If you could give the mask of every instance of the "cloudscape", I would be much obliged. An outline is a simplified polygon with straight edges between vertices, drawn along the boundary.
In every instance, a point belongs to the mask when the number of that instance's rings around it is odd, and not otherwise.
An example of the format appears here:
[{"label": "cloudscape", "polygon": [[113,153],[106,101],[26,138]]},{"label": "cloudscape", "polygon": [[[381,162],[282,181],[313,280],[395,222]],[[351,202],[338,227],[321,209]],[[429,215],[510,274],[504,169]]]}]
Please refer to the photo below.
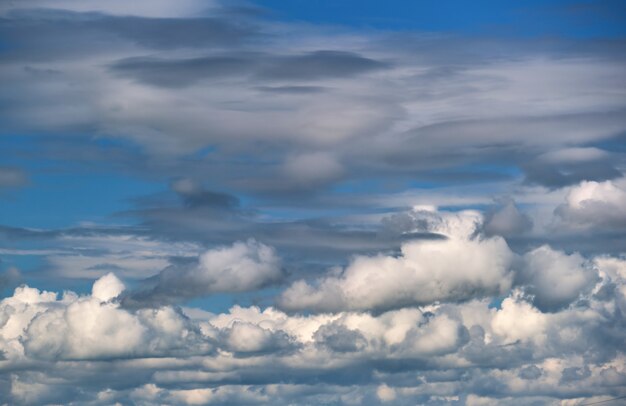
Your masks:
[{"label": "cloudscape", "polygon": [[626,3],[621,0],[442,1],[304,0],[9,0],[0,2],[0,405],[617,405],[626,400]]}]

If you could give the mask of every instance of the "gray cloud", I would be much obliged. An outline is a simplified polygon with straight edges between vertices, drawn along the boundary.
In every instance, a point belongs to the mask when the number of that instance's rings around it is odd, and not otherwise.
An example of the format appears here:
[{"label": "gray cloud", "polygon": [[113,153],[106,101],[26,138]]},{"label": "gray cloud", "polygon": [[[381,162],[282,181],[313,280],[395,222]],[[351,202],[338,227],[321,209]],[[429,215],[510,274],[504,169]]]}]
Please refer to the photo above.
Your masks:
[{"label": "gray cloud", "polygon": [[486,235],[490,235],[513,236],[527,232],[531,230],[533,225],[532,221],[528,215],[519,210],[512,199],[505,199],[497,206],[486,212],[483,228]]},{"label": "gray cloud", "polygon": [[[10,11],[0,21],[0,33],[7,38],[11,38],[16,47],[9,51],[11,56],[20,60],[40,61],[44,59],[50,61],[79,57],[81,53],[111,50],[121,46],[137,45],[151,49],[162,50],[181,48],[209,48],[233,46],[250,37],[256,30],[241,19],[213,17],[193,18],[149,18],[138,16],[118,16],[96,13],[75,12],[66,10],[42,9]],[[81,36],[75,36],[78,31]]]},{"label": "gray cloud", "polygon": [[141,82],[153,85],[168,87],[190,86],[204,79],[216,79],[241,76],[242,74],[249,73],[253,67],[254,59],[240,56],[212,56],[207,57],[179,60],[168,60],[146,57],[138,57],[121,60],[112,65],[111,69],[116,73],[122,76],[129,77]]},{"label": "gray cloud", "polygon": [[351,330],[340,324],[331,323],[322,326],[315,332],[313,336],[317,344],[327,348],[331,351],[340,353],[345,352],[350,352],[359,351],[363,349],[367,346],[367,342],[364,336],[359,331]]},{"label": "gray cloud", "polygon": [[12,188],[22,186],[28,182],[28,178],[26,174],[21,170],[17,168],[7,167],[0,167],[0,188]]},{"label": "gray cloud", "polygon": [[217,247],[207,251],[199,256],[197,263],[169,266],[146,282],[148,288],[131,294],[123,299],[126,306],[134,306],[143,302],[154,303],[168,303],[224,292],[245,292],[259,289],[280,281],[284,277],[280,259],[273,248],[252,240],[244,242],[236,242],[231,246]]},{"label": "gray cloud", "polygon": [[271,62],[268,67],[262,69],[259,74],[261,78],[275,80],[287,81],[292,80],[313,80],[329,78],[336,78],[347,77],[383,69],[390,67],[389,64],[372,59],[364,57],[356,53],[341,51],[321,50],[305,54],[285,57],[280,57]]}]

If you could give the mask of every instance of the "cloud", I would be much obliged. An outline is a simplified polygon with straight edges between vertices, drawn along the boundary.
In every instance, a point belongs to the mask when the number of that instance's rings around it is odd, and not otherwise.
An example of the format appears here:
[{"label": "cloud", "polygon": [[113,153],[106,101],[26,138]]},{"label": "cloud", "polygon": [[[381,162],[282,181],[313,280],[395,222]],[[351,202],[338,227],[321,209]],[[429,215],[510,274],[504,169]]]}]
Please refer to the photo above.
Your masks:
[{"label": "cloud", "polygon": [[[280,20],[282,16],[249,4],[215,1],[27,0],[0,3],[2,133],[0,148],[10,160],[0,170],[0,190],[24,186],[30,176],[37,182],[8,196],[10,226],[0,224],[1,286],[8,295],[0,300],[0,404],[120,404],[342,404],[357,405],[590,403],[624,395],[626,384],[626,264],[623,247],[626,218],[623,141],[626,124],[624,40],[613,38],[519,38],[365,30]],[[93,219],[55,216],[54,222],[91,221],[80,225],[51,229],[19,227],[30,215],[33,196],[86,206]],[[108,187],[111,178],[121,206],[91,203],[90,187]],[[220,313],[224,295],[240,304]]]},{"label": "cloud", "polygon": [[97,280],[94,284],[92,288],[92,296],[104,302],[108,301],[117,297],[125,290],[125,285],[112,273],[110,273]]},{"label": "cloud", "polygon": [[534,302],[537,307],[545,311],[554,310],[568,305],[584,294],[588,293],[594,287],[598,280],[597,272],[592,267],[580,254],[576,253],[568,255],[562,252],[552,250],[549,246],[544,245],[525,254],[523,258],[525,265],[521,274],[522,283],[527,283],[529,287],[528,292],[534,295]]},{"label": "cloud", "polygon": [[526,173],[526,181],[550,187],[560,187],[578,183],[584,180],[591,181],[603,181],[620,177],[621,173],[616,167],[616,158],[606,151],[591,147],[566,148],[542,154],[533,161],[523,166]]},{"label": "cloud", "polygon": [[323,153],[307,153],[289,157],[285,163],[283,169],[287,178],[291,178],[293,182],[300,184],[302,188],[306,189],[310,188],[312,184],[323,184],[339,178],[343,171],[341,164],[331,154]]},{"label": "cloud", "polygon": [[294,347],[293,341],[288,335],[281,331],[272,331],[261,327],[255,324],[235,321],[232,325],[221,332],[222,336],[222,341],[227,349],[235,353],[240,354],[251,355],[265,353],[275,353],[284,350],[288,350]]},{"label": "cloud", "polygon": [[229,292],[242,292],[260,289],[281,280],[283,276],[280,259],[273,248],[253,240],[242,242],[236,242],[230,246],[218,247],[207,251],[200,255],[197,264],[168,267],[146,282],[155,286],[149,289],[135,292],[124,298],[129,305],[135,301],[154,300],[165,302],[204,296],[212,293]]},{"label": "cloud", "polygon": [[114,0],[104,3],[92,0],[83,1],[69,0],[26,0],[18,4],[14,3],[5,3],[0,9],[3,13],[15,9],[35,9],[42,8],[47,9],[51,8],[69,10],[80,12],[97,12],[124,16],[129,15],[133,15],[149,17],[170,17],[174,16],[183,17],[188,17],[196,14],[216,5],[216,3],[196,0],[183,0],[174,5],[165,0],[159,0],[149,3],[140,1],[132,4],[119,0]]},{"label": "cloud", "polygon": [[25,173],[21,170],[16,168],[6,167],[0,167],[0,188],[6,188],[23,186],[27,183],[28,179]]},{"label": "cloud", "polygon": [[570,189],[563,204],[559,205],[554,212],[558,221],[557,226],[575,229],[588,229],[592,228],[605,229],[621,229],[626,223],[626,192],[624,188],[622,178],[619,182],[609,181],[600,182],[590,181],[584,181]]},{"label": "cloud", "polygon": [[211,340],[201,334],[198,328],[190,324],[188,319],[172,308],[150,309],[132,313],[122,309],[112,299],[121,293],[124,285],[112,274],[108,274],[94,283],[92,296],[81,296],[68,292],[60,299],[53,293],[26,287],[18,287],[13,296],[2,301],[0,307],[3,316],[2,337],[9,346],[2,349],[6,352],[9,347],[9,357],[30,357],[43,360],[86,360],[173,355],[184,345],[190,353],[209,353],[213,347]]},{"label": "cloud", "polygon": [[251,71],[255,59],[232,56],[212,56],[208,57],[179,60],[165,60],[147,57],[143,58],[139,57],[126,59],[116,62],[111,68],[116,74],[134,79],[143,83],[166,87],[173,87],[190,86],[201,80],[212,79],[217,80],[230,77],[236,77]]},{"label": "cloud", "polygon": [[[583,292],[581,304],[544,313],[520,290],[513,290],[496,308],[486,299],[394,310],[374,315],[368,312],[350,311],[331,314],[288,314],[271,307],[266,308],[234,306],[228,313],[214,314],[186,308],[184,312],[168,306],[130,310],[121,308],[116,300],[108,299],[121,289],[120,281],[110,274],[95,282],[93,292],[104,292],[103,298],[66,292],[63,296],[24,286],[0,302],[0,369],[11,375],[0,398],[9,403],[28,404],[71,401],[98,405],[119,402],[180,404],[267,403],[270,396],[274,404],[340,402],[354,404],[375,404],[379,402],[440,404],[443,399],[504,399],[508,404],[594,398],[601,395],[617,396],[626,379],[623,359],[624,315],[616,305],[626,303],[624,262],[621,258],[595,257],[596,271],[601,276],[592,292]],[[598,295],[604,286],[617,286],[612,295]],[[194,318],[185,317],[186,312],[197,314]],[[57,384],[72,381],[74,385]]]},{"label": "cloud", "polygon": [[321,278],[312,285],[304,281],[297,281],[281,295],[279,303],[283,308],[291,310],[335,311],[348,310],[383,310],[405,306],[427,304],[439,301],[460,301],[479,296],[503,294],[511,285],[513,276],[511,269],[513,254],[501,237],[482,238],[470,236],[476,231],[468,226],[474,224],[475,216],[472,212],[465,215],[445,214],[426,212],[425,226],[430,219],[433,223],[428,231],[446,231],[445,239],[416,241],[403,243],[399,257],[383,255],[372,257],[357,257],[345,269]]},{"label": "cloud", "polygon": [[266,68],[262,69],[259,75],[261,78],[281,81],[298,80],[315,80],[319,79],[349,77],[369,72],[388,68],[389,64],[372,59],[364,57],[356,53],[350,52],[330,50],[321,50],[304,54],[278,58],[274,61]]},{"label": "cloud", "polygon": [[166,87],[180,87],[193,85],[202,80],[222,80],[230,78],[242,78],[252,75],[256,75],[265,80],[289,81],[294,80],[304,81],[346,77],[386,68],[386,64],[354,53],[335,51],[316,51],[305,55],[291,56],[268,55],[261,53],[247,53],[215,55],[183,59],[162,59],[150,57],[136,57],[124,59],[116,62],[111,66],[112,71],[125,77],[129,77],[143,83]]},{"label": "cloud", "polygon": [[340,324],[336,323],[330,323],[321,326],[314,334],[313,336],[315,340],[320,346],[325,347],[334,352],[352,352],[361,350],[366,347],[367,342],[364,336],[357,330],[351,330]]},{"label": "cloud", "polygon": [[500,235],[505,237],[518,235],[530,231],[533,226],[532,221],[528,215],[520,211],[511,198],[500,202],[498,206],[488,211],[485,215],[484,224],[483,228],[486,235]]}]

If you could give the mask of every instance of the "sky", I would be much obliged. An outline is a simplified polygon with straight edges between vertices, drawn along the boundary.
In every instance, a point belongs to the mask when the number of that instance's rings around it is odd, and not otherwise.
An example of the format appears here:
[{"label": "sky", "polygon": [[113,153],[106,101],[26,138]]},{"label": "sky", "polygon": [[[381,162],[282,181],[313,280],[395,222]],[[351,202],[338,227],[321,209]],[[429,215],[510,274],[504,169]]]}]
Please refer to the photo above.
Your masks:
[{"label": "sky", "polygon": [[443,1],[301,0],[24,0],[0,2],[0,405],[557,405],[622,404],[626,393],[626,1]]}]

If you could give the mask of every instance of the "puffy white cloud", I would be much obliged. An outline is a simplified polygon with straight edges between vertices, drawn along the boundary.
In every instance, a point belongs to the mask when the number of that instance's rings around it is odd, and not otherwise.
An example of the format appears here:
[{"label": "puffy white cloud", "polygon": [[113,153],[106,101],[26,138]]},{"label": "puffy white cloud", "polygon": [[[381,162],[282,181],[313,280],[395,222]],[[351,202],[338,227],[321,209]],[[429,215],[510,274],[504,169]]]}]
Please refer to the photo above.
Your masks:
[{"label": "puffy white cloud", "polygon": [[13,357],[27,356],[36,359],[104,359],[126,357],[157,356],[165,354],[174,355],[181,346],[186,346],[185,353],[206,353],[214,347],[208,338],[202,335],[197,327],[191,325],[187,318],[172,308],[146,309],[132,313],[120,307],[119,303],[110,301],[122,292],[123,284],[112,274],[108,274],[94,283],[91,296],[81,296],[68,292],[59,301],[56,294],[25,287],[17,288],[13,296],[5,299],[0,304],[1,324],[0,337],[5,340],[6,346],[3,350]]},{"label": "puffy white cloud", "polygon": [[110,273],[100,278],[93,284],[92,291],[92,296],[103,301],[107,301],[117,297],[124,291],[125,287],[123,283],[117,278],[115,274]]},{"label": "puffy white cloud", "polygon": [[458,348],[464,344],[465,329],[460,322],[451,318],[447,314],[442,314],[436,316],[419,326],[409,331],[403,343],[407,351],[406,355],[440,355],[455,352]]},{"label": "puffy white cloud", "polygon": [[591,181],[584,181],[569,190],[565,202],[556,208],[555,214],[558,221],[556,225],[576,229],[600,228],[607,229],[622,229],[626,224],[626,190],[624,179],[616,181],[595,182]]},{"label": "puffy white cloud", "polygon": [[580,296],[589,292],[595,285],[598,280],[598,272],[594,270],[592,264],[587,261],[578,253],[568,255],[562,252],[553,250],[549,246],[545,245],[528,252],[523,256],[524,266],[520,275],[523,282],[529,285],[528,291],[534,295],[534,303],[543,310],[553,310],[568,305]]},{"label": "puffy white cloud", "polygon": [[236,242],[230,246],[223,246],[210,249],[199,256],[197,264],[181,266],[170,266],[158,274],[154,279],[155,285],[150,291],[142,292],[131,296],[131,300],[175,300],[201,296],[217,292],[241,292],[260,289],[278,281],[283,277],[280,258],[273,248],[251,239],[244,242]]},{"label": "puffy white cloud", "polygon": [[[434,403],[466,398],[480,403],[498,398],[511,405],[531,399],[542,402],[571,398],[590,398],[626,384],[625,356],[622,345],[626,331],[618,302],[626,298],[620,290],[625,285],[623,259],[600,256],[593,261],[601,279],[591,292],[583,293],[581,304],[544,314],[521,289],[513,292],[496,307],[489,305],[489,299],[400,309],[378,314],[356,311],[327,314],[288,314],[276,309],[236,306],[222,314],[185,310],[196,317],[191,320],[172,307],[145,308],[133,311],[122,308],[115,300],[66,293],[59,299],[57,295],[22,286],[0,303],[0,347],[4,355],[0,369],[12,375],[0,397],[7,403],[25,404],[58,403],[71,399],[87,404],[135,403],[139,405],[160,404],[268,404],[343,402],[347,404],[374,404],[381,402],[397,404]],[[113,286],[106,298],[120,290],[116,280],[108,276],[95,283],[100,287]]]},{"label": "puffy white cloud", "polygon": [[269,283],[277,281],[282,276],[280,260],[273,248],[252,240],[244,242],[236,242],[232,246],[213,249],[206,252],[200,256],[199,266],[190,271],[189,277],[196,283],[208,285],[212,291],[236,292],[256,289]]},{"label": "puffy white cloud", "polygon": [[507,344],[515,343],[518,341],[524,342],[531,341],[541,344],[545,343],[548,317],[529,303],[523,300],[518,292],[514,295],[507,298],[502,302],[501,309],[495,311],[491,322],[491,326],[494,333],[502,337]]},{"label": "puffy white cloud", "polygon": [[399,256],[380,255],[372,257],[358,256],[337,275],[332,273],[320,279],[313,285],[303,281],[297,281],[281,295],[279,302],[281,306],[290,310],[337,311],[344,310],[381,310],[419,304],[426,304],[438,301],[458,301],[491,294],[498,295],[507,291],[511,285],[513,275],[511,266],[514,255],[501,237],[482,238],[475,236],[478,216],[474,213],[442,214],[419,209],[415,225],[431,232],[445,233],[445,239],[411,241],[403,244]]},{"label": "puffy white cloud", "polygon": [[228,350],[238,353],[249,353],[276,352],[290,347],[292,343],[290,338],[286,334],[281,331],[272,331],[255,324],[246,322],[234,321],[231,326],[222,331],[222,340]]},{"label": "puffy white cloud", "polygon": [[385,384],[382,384],[377,388],[376,393],[379,399],[383,402],[388,402],[392,401],[396,399],[396,394],[394,389],[390,387]]}]

